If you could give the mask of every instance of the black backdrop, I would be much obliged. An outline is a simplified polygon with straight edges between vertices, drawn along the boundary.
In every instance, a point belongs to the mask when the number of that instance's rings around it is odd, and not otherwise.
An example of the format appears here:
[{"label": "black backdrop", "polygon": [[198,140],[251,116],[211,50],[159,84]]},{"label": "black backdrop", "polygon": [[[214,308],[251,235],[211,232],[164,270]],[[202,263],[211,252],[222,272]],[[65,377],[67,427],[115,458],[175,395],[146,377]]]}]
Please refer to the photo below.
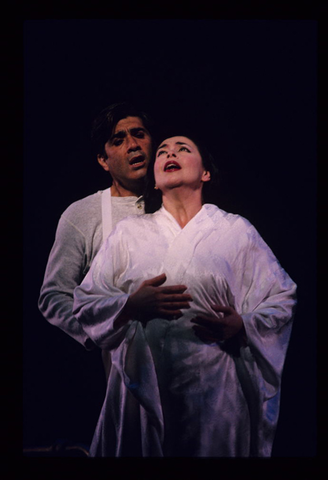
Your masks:
[{"label": "black backdrop", "polygon": [[25,447],[48,445],[60,438],[89,445],[105,391],[105,381],[99,352],[87,352],[76,342],[44,320],[37,307],[38,296],[59,216],[70,203],[107,186],[108,179],[92,155],[89,140],[90,123],[99,110],[110,103],[127,99],[150,112],[157,123],[169,123],[181,118],[198,125],[218,163],[221,178],[217,201],[221,208],[245,216],[253,223],[298,286],[298,306],[283,378],[281,409],[273,456],[292,457],[316,455],[316,365],[315,361],[316,329],[316,85],[317,22],[306,20],[31,20],[24,24],[24,274],[23,325],[24,329],[23,370],[23,438]]}]

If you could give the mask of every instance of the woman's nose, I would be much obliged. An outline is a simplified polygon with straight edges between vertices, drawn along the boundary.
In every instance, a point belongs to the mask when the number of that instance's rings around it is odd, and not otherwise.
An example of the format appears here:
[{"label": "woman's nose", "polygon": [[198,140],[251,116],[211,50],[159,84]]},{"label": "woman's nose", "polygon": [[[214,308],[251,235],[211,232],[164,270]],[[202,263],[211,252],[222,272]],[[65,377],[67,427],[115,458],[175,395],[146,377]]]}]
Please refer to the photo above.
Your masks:
[{"label": "woman's nose", "polygon": [[168,152],[167,156],[168,158],[172,156],[175,157],[176,157],[176,155],[174,151],[170,151],[172,152]]}]

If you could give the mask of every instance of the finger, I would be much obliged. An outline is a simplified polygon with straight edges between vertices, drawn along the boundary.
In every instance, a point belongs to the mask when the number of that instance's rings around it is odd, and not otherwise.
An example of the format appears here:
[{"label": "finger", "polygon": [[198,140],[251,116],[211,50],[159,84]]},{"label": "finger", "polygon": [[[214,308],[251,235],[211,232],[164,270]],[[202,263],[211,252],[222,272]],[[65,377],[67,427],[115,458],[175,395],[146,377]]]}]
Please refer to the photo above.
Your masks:
[{"label": "finger", "polygon": [[159,308],[163,310],[170,310],[170,311],[178,309],[187,309],[191,308],[188,302],[173,302],[171,303],[167,302],[163,302]]},{"label": "finger", "polygon": [[166,302],[187,302],[192,301],[192,297],[188,294],[168,294],[160,292],[160,293],[157,298],[161,300],[159,301]]},{"label": "finger", "polygon": [[154,286],[156,287],[161,285],[165,282],[167,278],[165,273],[164,273],[160,275],[152,278],[144,282],[145,285]]},{"label": "finger", "polygon": [[216,327],[218,327],[218,323],[219,323],[217,318],[213,319],[214,318],[210,318],[199,316],[196,317],[190,320],[192,324],[193,323],[194,323],[198,325],[212,329]]},{"label": "finger", "polygon": [[214,343],[220,341],[220,339],[218,335],[213,335],[213,333],[206,329],[198,326],[194,326],[193,329],[196,336],[203,341],[207,343]]},{"label": "finger", "polygon": [[211,307],[214,311],[224,313],[228,313],[226,314],[232,313],[233,309],[233,308],[229,306],[217,305],[212,305]]},{"label": "finger", "polygon": [[160,292],[166,294],[183,294],[187,289],[188,288],[184,285],[171,285],[173,286],[169,286],[161,287]]}]

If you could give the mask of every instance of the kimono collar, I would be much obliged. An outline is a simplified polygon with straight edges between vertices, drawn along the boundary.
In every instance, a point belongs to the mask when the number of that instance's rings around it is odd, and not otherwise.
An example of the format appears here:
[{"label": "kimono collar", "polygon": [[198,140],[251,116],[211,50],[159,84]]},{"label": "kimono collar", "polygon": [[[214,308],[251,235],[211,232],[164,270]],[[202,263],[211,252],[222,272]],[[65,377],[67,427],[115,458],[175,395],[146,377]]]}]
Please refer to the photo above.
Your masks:
[{"label": "kimono collar", "polygon": [[[214,215],[223,217],[222,212],[216,205],[210,204],[204,204],[194,217],[190,220],[184,228],[191,223],[197,224],[203,221],[207,217],[211,219],[214,224]],[[181,231],[182,229],[172,214],[165,208],[163,204],[162,204],[161,208],[155,213],[162,214],[167,218],[171,220],[172,222],[178,226]]]}]

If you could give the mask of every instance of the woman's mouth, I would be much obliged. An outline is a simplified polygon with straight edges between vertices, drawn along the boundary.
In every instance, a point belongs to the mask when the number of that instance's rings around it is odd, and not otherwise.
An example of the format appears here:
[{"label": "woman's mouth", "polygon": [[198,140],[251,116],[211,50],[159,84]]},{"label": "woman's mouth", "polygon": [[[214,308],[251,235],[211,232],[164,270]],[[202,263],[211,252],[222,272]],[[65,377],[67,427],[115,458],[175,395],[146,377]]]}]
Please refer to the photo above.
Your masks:
[{"label": "woman's mouth", "polygon": [[171,172],[176,171],[181,169],[181,166],[175,161],[169,161],[165,164],[164,169],[164,171],[167,172]]}]

